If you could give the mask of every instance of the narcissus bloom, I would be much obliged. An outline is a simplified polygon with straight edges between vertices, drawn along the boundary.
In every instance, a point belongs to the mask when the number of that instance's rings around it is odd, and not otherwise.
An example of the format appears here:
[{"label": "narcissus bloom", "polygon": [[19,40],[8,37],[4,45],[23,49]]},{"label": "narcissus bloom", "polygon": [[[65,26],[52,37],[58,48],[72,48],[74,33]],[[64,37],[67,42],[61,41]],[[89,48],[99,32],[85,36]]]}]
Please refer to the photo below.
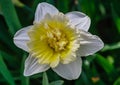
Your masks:
[{"label": "narcissus bloom", "polygon": [[45,71],[51,68],[59,75],[64,78],[69,80],[76,79],[80,76],[82,63],[81,57],[91,55],[103,48],[103,44],[102,40],[98,37],[87,32],[89,28],[90,24],[90,18],[86,15],[83,13],[75,11],[74,12],[70,12],[66,14],[64,14],[60,12],[53,6],[47,3],[43,2],[38,5],[35,13],[35,17],[33,25],[26,27],[20,30],[16,33],[14,37],[14,41],[15,45],[24,50],[30,53],[29,54],[29,55],[25,62],[25,66],[24,75],[27,76],[28,76]]}]

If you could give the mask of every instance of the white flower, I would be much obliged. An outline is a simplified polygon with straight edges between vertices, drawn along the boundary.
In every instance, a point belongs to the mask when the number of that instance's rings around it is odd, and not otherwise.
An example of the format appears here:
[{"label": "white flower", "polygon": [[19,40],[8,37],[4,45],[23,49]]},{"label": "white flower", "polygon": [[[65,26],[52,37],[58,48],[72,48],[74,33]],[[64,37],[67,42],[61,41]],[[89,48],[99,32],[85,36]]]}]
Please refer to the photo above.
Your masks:
[{"label": "white flower", "polygon": [[34,74],[48,70],[51,67],[57,74],[66,79],[71,80],[76,79],[80,76],[81,72],[82,62],[81,57],[91,55],[103,48],[103,44],[102,40],[98,37],[87,32],[89,28],[90,24],[90,18],[86,15],[84,13],[78,12],[70,12],[66,14],[63,14],[58,11],[55,7],[47,3],[43,3],[45,2],[39,4],[35,13],[35,19],[33,25],[26,27],[20,30],[16,33],[14,37],[14,41],[15,45],[24,50],[30,53],[29,54],[29,55],[25,62],[25,67],[24,74],[25,76],[29,76]]}]

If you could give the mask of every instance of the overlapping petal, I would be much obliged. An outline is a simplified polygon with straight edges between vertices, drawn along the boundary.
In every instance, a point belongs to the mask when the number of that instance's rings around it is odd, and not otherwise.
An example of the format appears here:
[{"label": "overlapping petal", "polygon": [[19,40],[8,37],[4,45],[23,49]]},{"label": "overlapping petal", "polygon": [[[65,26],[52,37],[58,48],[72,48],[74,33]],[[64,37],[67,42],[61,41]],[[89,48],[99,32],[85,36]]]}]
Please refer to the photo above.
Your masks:
[{"label": "overlapping petal", "polygon": [[82,61],[80,57],[78,58],[74,61],[72,63],[66,64],[60,64],[55,68],[53,68],[53,72],[54,70],[57,74],[66,79],[71,80],[77,79],[80,75],[81,73]]},{"label": "overlapping petal", "polygon": [[27,42],[30,40],[28,34],[27,34],[29,29],[33,26],[27,26],[29,27],[25,27],[18,31],[16,33],[14,36],[14,42],[16,46],[28,52],[28,49]]},{"label": "overlapping petal", "polygon": [[24,76],[28,76],[38,73],[48,70],[50,67],[47,65],[42,65],[38,63],[38,59],[33,56],[29,55],[25,62]]},{"label": "overlapping petal", "polygon": [[77,50],[77,55],[80,56],[86,56],[91,55],[95,53],[101,49],[103,48],[104,44],[100,38],[98,36],[94,35],[91,34],[85,31],[80,31],[80,36],[81,34],[80,41],[80,47],[78,51]]},{"label": "overlapping petal", "polygon": [[47,14],[53,15],[58,14],[59,11],[53,6],[47,3],[43,2],[44,3],[40,3],[37,7],[35,14],[35,18],[34,22],[37,23],[39,23],[45,16]]},{"label": "overlapping petal", "polygon": [[91,22],[89,17],[83,13],[79,12],[70,12],[65,15],[69,18],[70,22],[70,25],[75,26],[75,28],[80,29],[85,31],[89,31],[88,30],[90,26],[90,24]]}]

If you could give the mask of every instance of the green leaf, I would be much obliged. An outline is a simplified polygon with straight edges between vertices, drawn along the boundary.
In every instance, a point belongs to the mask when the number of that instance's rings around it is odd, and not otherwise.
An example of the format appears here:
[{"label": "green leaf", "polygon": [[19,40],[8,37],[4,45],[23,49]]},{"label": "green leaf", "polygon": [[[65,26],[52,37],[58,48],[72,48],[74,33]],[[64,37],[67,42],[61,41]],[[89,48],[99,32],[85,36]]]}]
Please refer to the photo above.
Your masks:
[{"label": "green leaf", "polygon": [[57,7],[61,12],[65,13],[69,11],[69,2],[71,1],[67,0],[60,0],[56,1],[57,3],[56,2],[57,6]]},{"label": "green leaf", "polygon": [[46,0],[47,3],[54,4],[55,1],[53,0]]},{"label": "green leaf", "polygon": [[88,77],[85,72],[86,71],[82,71],[81,76],[77,81],[76,79],[75,85],[92,85]]},{"label": "green leaf", "polygon": [[24,54],[23,57],[21,64],[21,85],[29,85],[29,77],[25,77],[23,74],[24,68],[24,63],[26,59],[26,54]]},{"label": "green leaf", "polygon": [[0,0],[1,12],[2,10],[3,15],[8,26],[11,33],[14,34],[20,27],[21,29],[21,25],[18,19],[18,17],[16,13],[15,9],[11,1],[12,0]]},{"label": "green leaf", "polygon": [[119,2],[120,4],[120,0],[112,0],[112,3],[111,3],[114,9],[118,15],[119,17],[120,15],[120,8],[119,10],[120,7]]},{"label": "green leaf", "polygon": [[120,85],[120,76],[114,83],[113,85]]},{"label": "green leaf", "polygon": [[117,72],[116,71],[113,65],[113,64],[110,63],[107,59],[102,56],[98,54],[94,55],[96,56],[95,61],[104,69],[106,73],[110,75],[110,74],[115,75],[113,74]]},{"label": "green leaf", "polygon": [[120,33],[120,18],[116,12],[113,7],[113,5],[111,5],[112,12],[112,16],[115,24],[119,33]]},{"label": "green leaf", "polygon": [[0,8],[0,15],[2,15],[1,6]]},{"label": "green leaf", "polygon": [[6,65],[0,53],[0,72],[9,84],[10,85],[15,85],[13,78]]},{"label": "green leaf", "polygon": [[[18,67],[18,61],[20,60],[18,60],[10,54],[4,51],[0,51],[1,55],[3,58],[4,59],[9,63],[10,63],[9,66],[14,67]],[[17,64],[14,64],[15,63]]]},{"label": "green leaf", "polygon": [[44,72],[43,75],[42,85],[49,85],[48,77],[47,76],[46,72]]},{"label": "green leaf", "polygon": [[56,81],[54,81],[49,84],[51,85],[63,85],[64,81],[60,80]]},{"label": "green leaf", "polygon": [[13,4],[17,5],[15,6],[23,7],[25,5],[19,0],[12,0]]},{"label": "green leaf", "polygon": [[[7,53],[11,53],[14,52],[18,54],[21,54],[21,50],[16,47],[13,43],[13,39],[9,32],[8,33],[8,29],[6,29],[7,27],[5,23],[3,22],[1,16],[0,19],[0,42],[1,40],[4,44],[5,45],[1,44],[1,50],[5,50],[9,52]],[[6,57],[5,55],[4,57]],[[7,57],[6,59],[8,59]],[[12,58],[11,57],[11,59],[12,59]]]},{"label": "green leaf", "polygon": [[106,51],[115,50],[120,48],[120,42],[117,42],[117,43],[110,45],[105,45],[103,49],[101,50],[102,52]]},{"label": "green leaf", "polygon": [[39,3],[43,1],[44,0],[34,0],[33,3],[32,7],[35,12],[35,10],[36,8]]}]

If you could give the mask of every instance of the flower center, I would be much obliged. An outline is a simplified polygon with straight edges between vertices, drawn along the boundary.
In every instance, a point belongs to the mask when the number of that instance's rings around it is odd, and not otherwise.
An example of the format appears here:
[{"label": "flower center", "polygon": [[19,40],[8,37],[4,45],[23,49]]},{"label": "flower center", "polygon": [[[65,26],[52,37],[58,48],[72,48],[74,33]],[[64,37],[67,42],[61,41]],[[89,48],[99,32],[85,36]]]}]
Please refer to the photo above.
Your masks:
[{"label": "flower center", "polygon": [[79,47],[80,46],[78,42],[79,42],[79,36],[76,31],[76,30],[72,28],[68,25],[68,21],[64,15],[58,14],[59,15],[49,16],[51,15],[46,15],[44,19],[39,23],[35,23],[31,29],[29,30],[28,34],[30,38],[30,40],[27,44],[30,50],[30,52],[34,57],[38,58],[38,62],[41,64],[47,64],[51,66],[51,67],[55,67],[60,63],[66,64],[72,62],[76,57],[76,52]]},{"label": "flower center", "polygon": [[48,44],[55,52],[64,51],[67,45],[68,45],[68,41],[65,34],[64,34],[59,30],[52,30],[52,31],[47,33],[48,40]]}]

